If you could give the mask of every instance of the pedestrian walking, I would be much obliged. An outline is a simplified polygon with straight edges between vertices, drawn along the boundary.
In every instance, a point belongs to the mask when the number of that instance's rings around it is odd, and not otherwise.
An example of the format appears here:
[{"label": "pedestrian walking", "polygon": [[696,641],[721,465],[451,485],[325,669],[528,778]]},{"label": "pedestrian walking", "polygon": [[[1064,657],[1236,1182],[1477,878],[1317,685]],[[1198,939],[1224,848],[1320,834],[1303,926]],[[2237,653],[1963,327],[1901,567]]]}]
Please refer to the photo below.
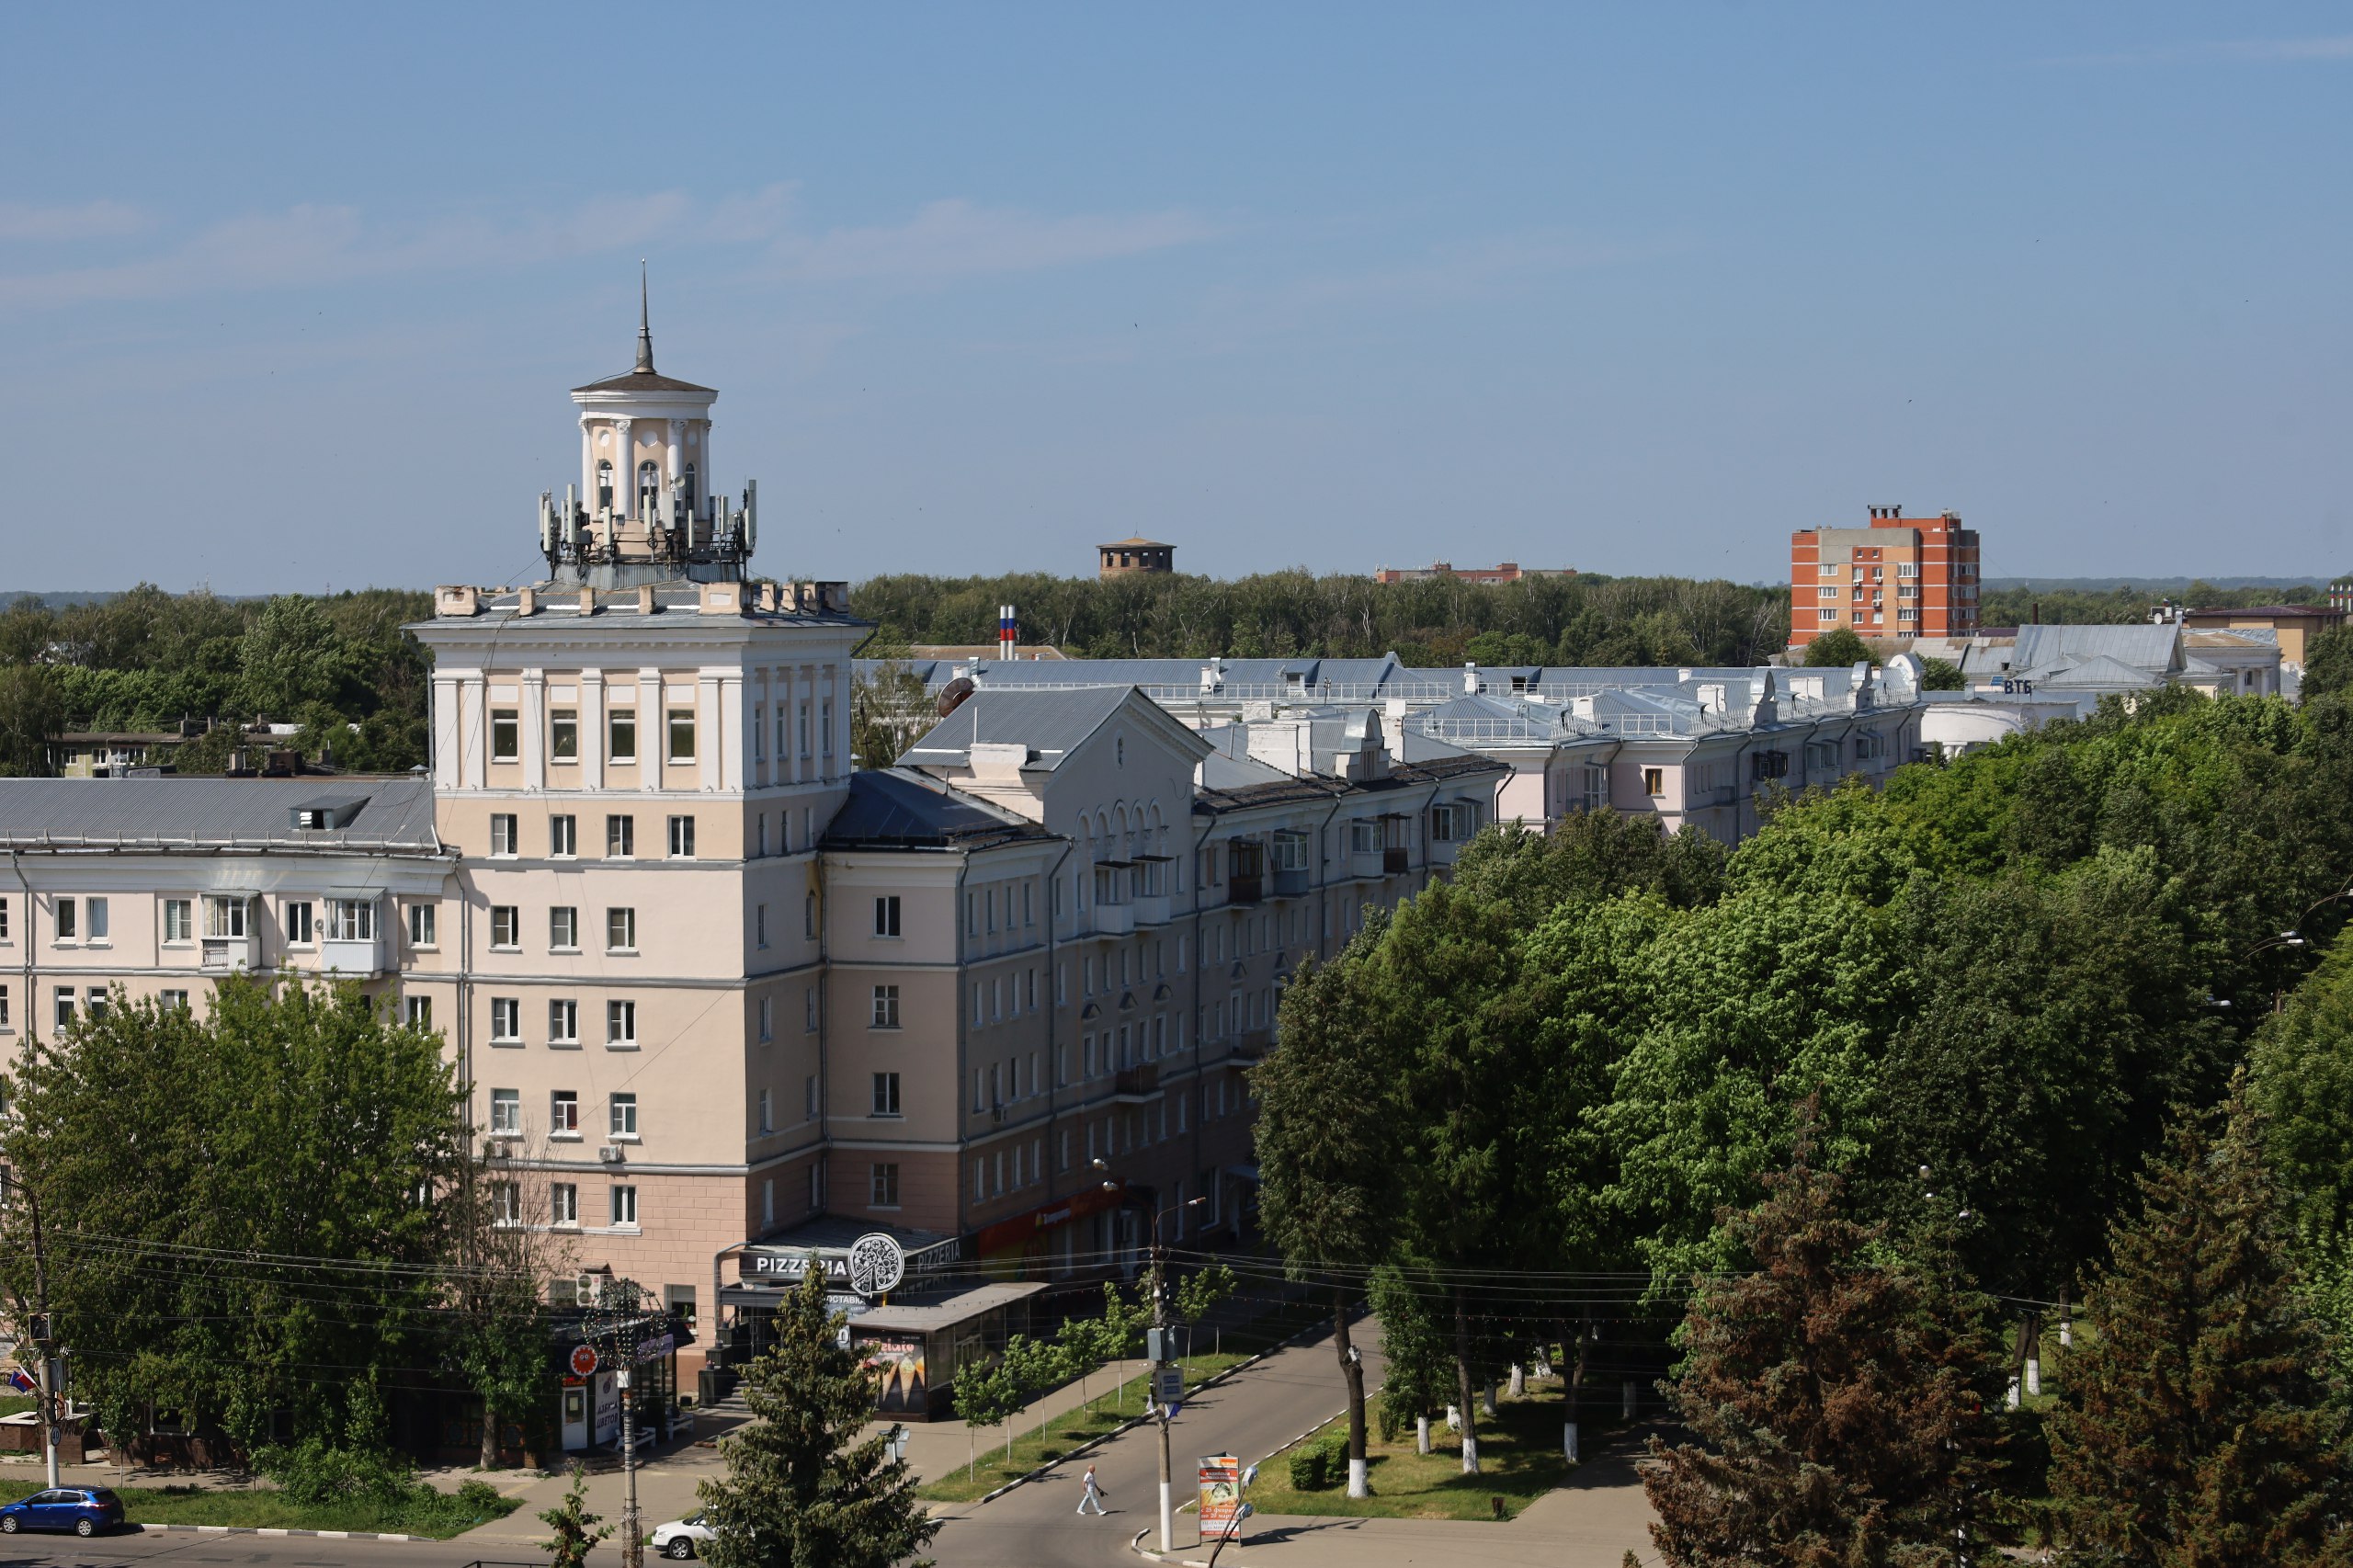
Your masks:
[{"label": "pedestrian walking", "polygon": [[1098,1517],[1108,1512],[1102,1506],[1101,1497],[1106,1494],[1099,1482],[1095,1465],[1089,1464],[1083,1478],[1083,1495],[1076,1510],[1077,1514],[1084,1515],[1091,1505]]}]

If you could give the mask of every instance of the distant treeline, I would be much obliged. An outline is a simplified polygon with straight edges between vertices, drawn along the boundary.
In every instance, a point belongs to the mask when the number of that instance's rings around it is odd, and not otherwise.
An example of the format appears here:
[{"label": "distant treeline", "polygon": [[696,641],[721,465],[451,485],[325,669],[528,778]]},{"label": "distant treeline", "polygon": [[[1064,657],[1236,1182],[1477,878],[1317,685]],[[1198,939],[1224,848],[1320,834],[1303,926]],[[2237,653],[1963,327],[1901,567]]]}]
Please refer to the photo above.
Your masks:
[{"label": "distant treeline", "polygon": [[2119,624],[2145,621],[2160,600],[2167,599],[2191,608],[2223,608],[2280,604],[2327,604],[2327,592],[2325,584],[2250,585],[2224,588],[2199,580],[2170,593],[2157,593],[2142,585],[2127,585],[2101,590],[2059,586],[2008,585],[1985,588],[1981,600],[1981,624],[1991,628],[2031,624]]},{"label": "distant treeline", "polygon": [[852,608],[881,624],[877,645],[994,643],[999,605],[1017,607],[1024,642],[1047,642],[1086,657],[1376,657],[1392,651],[1407,664],[1424,665],[1540,664],[1580,665],[1754,665],[1787,645],[1789,590],[1677,577],[1546,577],[1492,586],[1446,579],[1382,585],[1362,575],[1315,575],[1295,569],[1226,581],[1185,574],[1094,579],[1036,574],[953,578],[907,574],[875,577],[855,586]]},{"label": "distant treeline", "polygon": [[38,774],[45,769],[45,741],[65,731],[171,731],[185,719],[233,721],[179,757],[184,770],[216,771],[242,738],[241,724],[262,719],[304,727],[298,744],[314,758],[329,748],[343,767],[369,770],[402,771],[426,761],[427,658],[402,623],[430,617],[429,593],[376,588],[331,596],[231,600],[202,592],[175,596],[143,584],[127,594],[54,609],[28,596],[0,613],[0,773]]}]

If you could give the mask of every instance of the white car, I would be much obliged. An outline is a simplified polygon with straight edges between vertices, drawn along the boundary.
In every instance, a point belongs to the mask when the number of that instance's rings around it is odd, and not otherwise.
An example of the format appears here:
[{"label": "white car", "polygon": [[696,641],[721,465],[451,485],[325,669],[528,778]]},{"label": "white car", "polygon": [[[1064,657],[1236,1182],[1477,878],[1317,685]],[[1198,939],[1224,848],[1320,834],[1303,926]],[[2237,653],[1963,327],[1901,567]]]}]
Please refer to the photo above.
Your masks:
[{"label": "white car", "polygon": [[648,1539],[649,1545],[663,1557],[679,1561],[691,1560],[699,1555],[700,1544],[712,1539],[713,1531],[704,1521],[704,1516],[700,1512],[681,1520],[662,1524],[654,1528]]}]

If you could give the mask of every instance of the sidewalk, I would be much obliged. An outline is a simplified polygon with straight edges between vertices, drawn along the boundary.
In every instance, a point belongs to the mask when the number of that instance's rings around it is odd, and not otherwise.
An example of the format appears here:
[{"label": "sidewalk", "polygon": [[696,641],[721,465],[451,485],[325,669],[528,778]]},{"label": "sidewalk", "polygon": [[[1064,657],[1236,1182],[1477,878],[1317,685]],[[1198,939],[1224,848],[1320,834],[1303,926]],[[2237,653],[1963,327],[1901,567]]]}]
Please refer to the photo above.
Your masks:
[{"label": "sidewalk", "polygon": [[[1653,1516],[1634,1466],[1640,1446],[1624,1442],[1579,1467],[1569,1480],[1505,1523],[1323,1517],[1255,1516],[1245,1523],[1244,1535],[1219,1554],[1219,1568],[1435,1568],[1472,1562],[1498,1568],[1620,1568],[1630,1549],[1646,1568],[1661,1563],[1648,1529]],[[1176,1550],[1162,1559],[1147,1535],[1135,1554],[1169,1564],[1207,1562],[1208,1548],[1188,1543],[1198,1539],[1197,1525],[1188,1513],[1177,1524]]]},{"label": "sidewalk", "polygon": [[[907,1462],[920,1479],[930,1480],[968,1465],[976,1443],[980,1459],[986,1461],[992,1441],[1002,1454],[1007,1428],[1000,1423],[972,1429],[961,1419],[923,1424],[908,1423]],[[1029,1434],[1043,1423],[1082,1404],[1081,1384],[1074,1382],[1046,1393],[1021,1412],[1012,1425],[1016,1438]],[[1085,1392],[1099,1401],[1128,1380],[1144,1375],[1149,1364],[1139,1359],[1108,1364],[1085,1381]],[[883,1419],[869,1426],[869,1434],[887,1431],[892,1423]],[[1140,1414],[1139,1403],[1131,1392],[1127,1407],[1129,1414]]]},{"label": "sidewalk", "polygon": [[[699,1507],[697,1483],[725,1471],[718,1439],[746,1419],[740,1407],[722,1406],[698,1413],[695,1441],[679,1440],[660,1454],[640,1460],[638,1491],[644,1528],[686,1517]],[[569,1484],[568,1474],[525,1471],[479,1472],[458,1469],[427,1474],[427,1478],[447,1490],[476,1475],[523,1503],[517,1512],[457,1537],[459,1542],[510,1547],[543,1539],[548,1528],[537,1519],[538,1513],[559,1506]],[[907,1461],[920,1478],[941,1474],[968,1463],[972,1438],[976,1437],[984,1454],[990,1439],[1004,1443],[1003,1426],[984,1426],[969,1437],[965,1422],[908,1423]],[[587,1477],[587,1506],[617,1524],[621,1513],[623,1480],[617,1460],[600,1454]],[[1024,1411],[1017,1426],[1022,1432],[1082,1403],[1078,1383],[1051,1392]],[[1088,1377],[1086,1390],[1098,1397],[1145,1369],[1142,1361],[1124,1361]],[[885,1434],[894,1423],[882,1419],[864,1428],[869,1436]]]}]

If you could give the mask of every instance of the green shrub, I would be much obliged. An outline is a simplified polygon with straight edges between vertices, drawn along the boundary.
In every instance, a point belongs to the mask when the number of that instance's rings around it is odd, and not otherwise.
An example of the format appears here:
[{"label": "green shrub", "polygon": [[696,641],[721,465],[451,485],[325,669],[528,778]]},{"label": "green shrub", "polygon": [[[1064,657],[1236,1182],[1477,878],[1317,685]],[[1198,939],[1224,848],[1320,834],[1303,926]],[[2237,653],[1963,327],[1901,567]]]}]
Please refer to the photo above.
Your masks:
[{"label": "green shrub", "polygon": [[314,1437],[294,1444],[264,1448],[254,1455],[255,1470],[274,1482],[294,1502],[306,1505],[369,1500],[392,1506],[408,1500],[420,1487],[413,1465],[404,1458],[390,1451],[332,1446]]},{"label": "green shrub", "polygon": [[1346,1473],[1347,1439],[1345,1434],[1335,1433],[1302,1445],[1292,1452],[1289,1460],[1290,1479],[1292,1490],[1303,1492],[1319,1491],[1336,1484]]}]

